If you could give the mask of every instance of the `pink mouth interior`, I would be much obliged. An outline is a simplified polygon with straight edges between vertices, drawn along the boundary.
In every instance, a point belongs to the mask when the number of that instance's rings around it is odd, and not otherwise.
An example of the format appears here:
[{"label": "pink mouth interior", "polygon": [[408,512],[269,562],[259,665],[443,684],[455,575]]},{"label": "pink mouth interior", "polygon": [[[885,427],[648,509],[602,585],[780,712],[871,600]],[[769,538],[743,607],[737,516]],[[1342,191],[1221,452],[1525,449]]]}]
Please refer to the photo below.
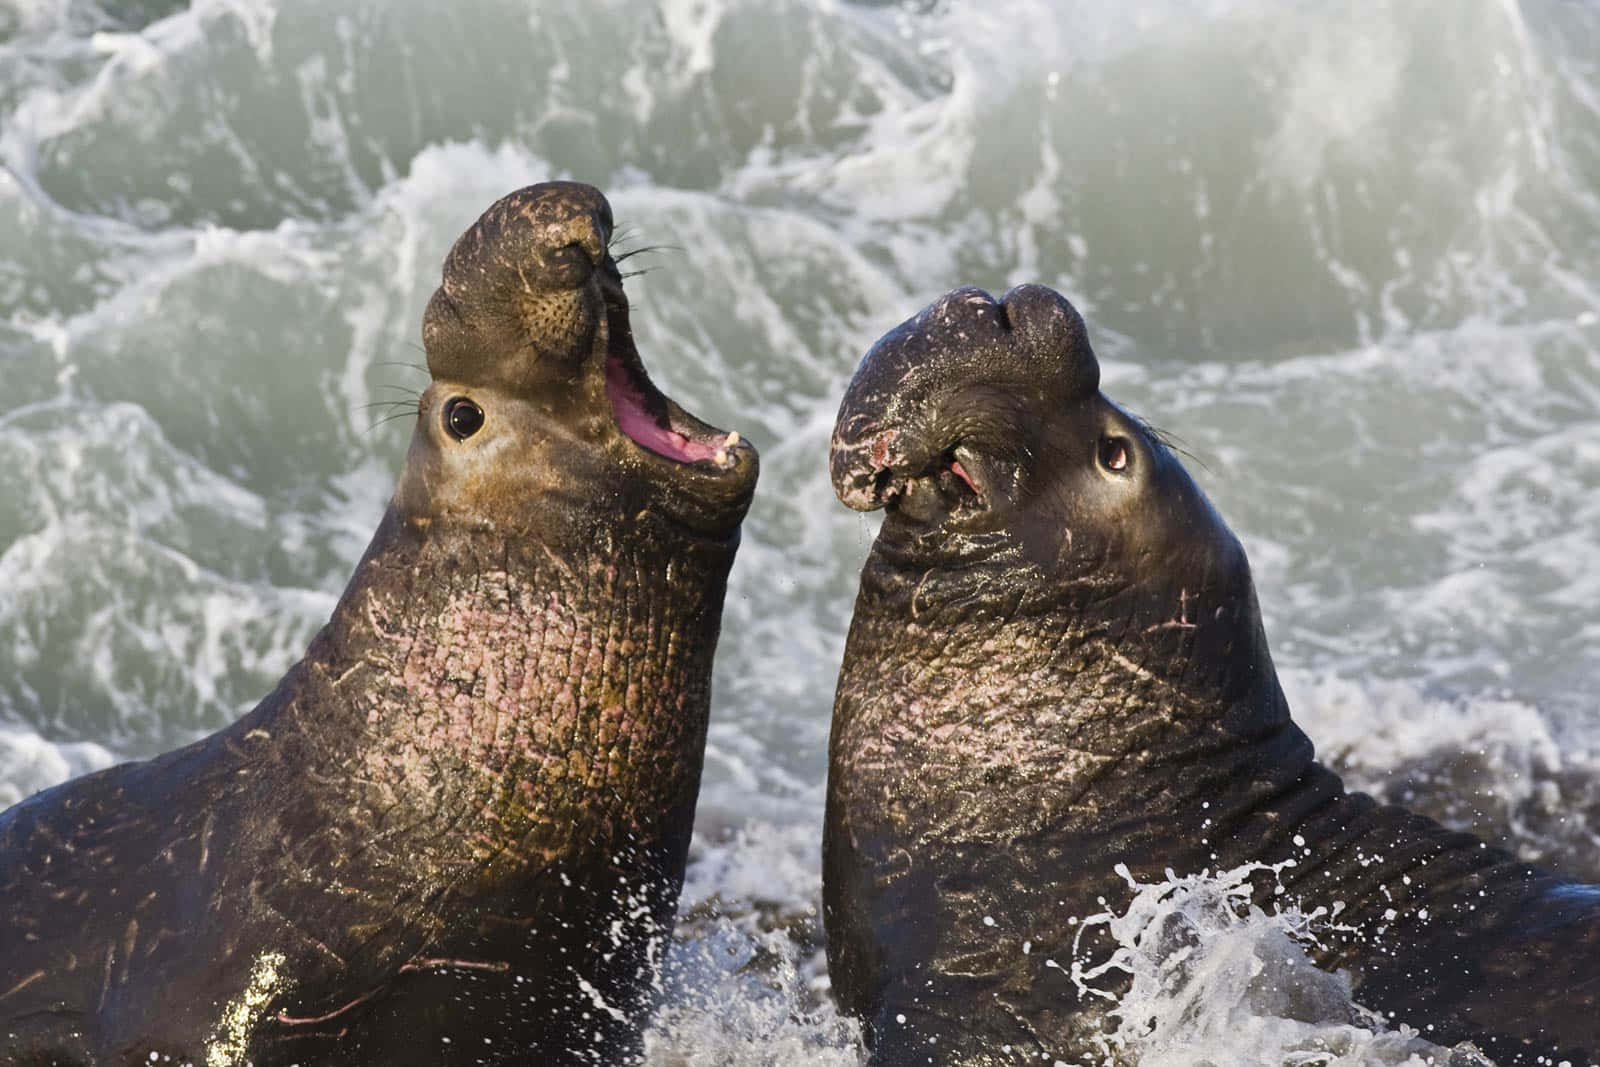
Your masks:
[{"label": "pink mouth interior", "polygon": [[974,480],[963,467],[959,460],[954,460],[951,464],[952,473],[962,480],[975,495],[981,496],[981,493]]},{"label": "pink mouth interior", "polygon": [[619,360],[611,358],[606,363],[606,386],[614,416],[620,430],[637,444],[659,455],[682,462],[713,458],[717,450],[714,446],[662,426],[646,411],[643,398]]}]

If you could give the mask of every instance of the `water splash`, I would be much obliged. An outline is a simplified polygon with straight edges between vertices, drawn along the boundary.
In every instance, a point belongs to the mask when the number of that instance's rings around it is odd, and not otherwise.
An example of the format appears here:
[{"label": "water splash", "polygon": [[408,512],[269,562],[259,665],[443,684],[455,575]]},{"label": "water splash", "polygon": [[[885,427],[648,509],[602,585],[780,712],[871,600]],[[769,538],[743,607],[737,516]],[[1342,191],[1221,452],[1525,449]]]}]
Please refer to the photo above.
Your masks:
[{"label": "water splash", "polygon": [[1115,1027],[1102,1048],[1108,1063],[1136,1063],[1143,1067],[1194,1067],[1238,1063],[1292,1067],[1472,1067],[1493,1065],[1469,1044],[1447,1049],[1428,1043],[1409,1028],[1392,1029],[1380,1016],[1354,1002],[1349,976],[1322,971],[1312,964],[1305,948],[1335,919],[1320,910],[1309,915],[1290,908],[1270,914],[1250,902],[1258,881],[1282,869],[1250,864],[1219,873],[1169,878],[1143,885],[1118,866],[1134,895],[1125,911],[1089,917],[1079,930],[1105,925],[1116,944],[1110,960],[1093,969],[1074,964],[1071,978],[1085,997],[1112,996],[1103,990],[1108,977],[1127,977],[1128,989],[1115,999]]}]

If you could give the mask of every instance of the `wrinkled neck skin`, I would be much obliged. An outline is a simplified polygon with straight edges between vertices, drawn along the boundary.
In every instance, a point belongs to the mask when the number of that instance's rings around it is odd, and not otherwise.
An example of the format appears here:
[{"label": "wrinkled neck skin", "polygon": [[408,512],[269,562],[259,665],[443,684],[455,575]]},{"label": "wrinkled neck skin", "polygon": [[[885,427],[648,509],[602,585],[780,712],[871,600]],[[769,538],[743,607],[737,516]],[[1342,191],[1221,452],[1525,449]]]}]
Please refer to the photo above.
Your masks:
[{"label": "wrinkled neck skin", "polygon": [[642,530],[596,524],[579,545],[509,538],[494,530],[457,530],[440,537],[389,515],[328,626],[302,665],[318,686],[350,697],[333,701],[347,722],[287,716],[292,727],[327,742],[353,811],[386,813],[405,808],[435,825],[406,825],[401,853],[411,865],[426,856],[446,871],[458,867],[502,872],[491,882],[512,887],[545,859],[637,847],[679,868],[688,830],[668,831],[694,803],[706,725],[710,670],[733,545],[673,535],[662,523]]},{"label": "wrinkled neck skin", "polygon": [[[273,696],[236,727],[241,737],[270,735],[262,753],[290,762],[317,787],[279,799],[277,872],[253,890],[270,911],[323,916],[291,949],[287,996],[258,1034],[259,1050],[282,1045],[286,1058],[337,1037],[363,1049],[415,1027],[402,998],[351,1007],[316,999],[318,987],[348,988],[361,974],[414,976],[450,961],[519,983],[511,990],[525,1001],[537,992],[547,1007],[524,1010],[543,1051],[561,1062],[573,1047],[616,1056],[638,1038],[627,1017],[640,1008],[681,887],[706,735],[710,673],[726,579],[738,538],[703,539],[646,514],[524,536],[406,521],[392,507],[327,626]],[[592,945],[596,930],[610,930],[604,952]],[[610,1007],[596,1017],[596,996]]]},{"label": "wrinkled neck skin", "polygon": [[[1295,859],[1278,877],[1299,907],[1331,909],[1362,934],[1326,936],[1320,962],[1360,970],[1371,961],[1373,930],[1384,926],[1390,947],[1418,937],[1417,909],[1465,906],[1486,878],[1526,878],[1527,870],[1472,839],[1342,790],[1338,778],[1314,762],[1312,744],[1291,720],[1272,667],[1252,588],[1202,572],[1168,601],[1096,578],[1093,565],[1063,583],[1062,565],[1027,560],[1015,551],[986,555],[982,540],[961,542],[934,579],[890,517],[865,567],[840,679],[831,747],[828,835],[825,841],[825,909],[833,984],[844,1006],[865,1020],[876,1064],[924,1063],[931,1042],[945,1064],[996,1064],[1085,1055],[1103,1018],[1103,1004],[1082,998],[1067,974],[1082,918],[1125,905],[1131,893],[1116,864],[1140,880]],[[1076,941],[1076,954],[1092,965],[1109,947],[1091,934]],[[1274,907],[1274,879],[1263,874],[1257,903]]]}]

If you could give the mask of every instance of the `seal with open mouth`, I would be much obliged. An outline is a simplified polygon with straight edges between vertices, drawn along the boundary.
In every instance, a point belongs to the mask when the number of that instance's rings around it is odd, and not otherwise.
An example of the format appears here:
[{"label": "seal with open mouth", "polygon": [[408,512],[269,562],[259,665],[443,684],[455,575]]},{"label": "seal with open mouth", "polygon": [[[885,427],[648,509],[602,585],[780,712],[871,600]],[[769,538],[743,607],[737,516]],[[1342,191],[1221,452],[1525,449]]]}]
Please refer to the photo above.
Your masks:
[{"label": "seal with open mouth", "polygon": [[1565,883],[1469,836],[1345,790],[1291,719],[1271,662],[1244,550],[1159,437],[1104,397],[1082,319],[1062,296],[1039,286],[1022,286],[998,302],[976,289],[955,290],[881,339],[865,357],[843,401],[832,445],[832,482],[846,505],[888,511],[865,566],[838,685],[831,739],[824,855],[824,912],[830,973],[840,1003],[863,1021],[875,1064],[980,1065],[1102,1061],[1095,1040],[1105,1021],[1104,1001],[1080,996],[1067,970],[1075,954],[1091,966],[1107,958],[1107,942],[1080,933],[1079,919],[1125,906],[1131,891],[1118,864],[1138,880],[1292,860],[1275,878],[1262,872],[1255,902],[1327,908],[1339,917],[1316,956],[1319,965],[1351,971],[1358,1001],[1445,1043],[1474,1040],[1500,1064],[1590,1062],[1600,1053],[1600,888]]},{"label": "seal with open mouth", "polygon": [[620,275],[609,251],[611,208],[594,188],[553,182],[523,189],[495,203],[453,246],[422,324],[430,374],[407,459],[391,504],[328,624],[268,698],[234,725],[179,751],[63,784],[0,814],[0,1064],[348,1064],[622,1063],[637,1045],[657,961],[681,885],[703,758],[712,660],[728,573],[757,475],[757,454],[745,440],[692,418],[651,384],[634,346]]}]

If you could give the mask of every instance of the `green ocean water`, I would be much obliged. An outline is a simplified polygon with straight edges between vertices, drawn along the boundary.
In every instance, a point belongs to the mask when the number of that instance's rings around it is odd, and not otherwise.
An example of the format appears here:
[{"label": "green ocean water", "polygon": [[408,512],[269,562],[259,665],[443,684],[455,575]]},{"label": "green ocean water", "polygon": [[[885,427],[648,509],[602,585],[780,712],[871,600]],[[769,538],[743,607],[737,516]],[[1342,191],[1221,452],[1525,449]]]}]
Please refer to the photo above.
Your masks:
[{"label": "green ocean water", "polygon": [[[849,1063],[854,1053],[827,1013],[811,930],[828,716],[856,578],[875,527],[832,500],[825,448],[842,385],[873,338],[949,287],[1042,281],[1067,292],[1089,320],[1110,395],[1179,438],[1202,466],[1196,475],[1249,548],[1275,654],[1298,717],[1359,785],[1406,796],[1566,870],[1598,872],[1600,605],[1600,6],[1590,0],[1380,0],[1362,5],[1238,0],[885,4],[787,0],[375,1],[0,2],[0,805],[84,770],[161,751],[228,722],[265,694],[322,623],[380,516],[411,429],[381,406],[421,385],[418,321],[448,245],[494,198],[527,183],[562,176],[599,184],[638,243],[662,246],[628,284],[640,347],[656,381],[693,411],[758,442],[764,473],[728,598],[688,911],[716,899],[723,918],[685,928],[686,964],[654,1054],[660,1062]],[[768,945],[749,916],[776,916],[793,932]]]}]

